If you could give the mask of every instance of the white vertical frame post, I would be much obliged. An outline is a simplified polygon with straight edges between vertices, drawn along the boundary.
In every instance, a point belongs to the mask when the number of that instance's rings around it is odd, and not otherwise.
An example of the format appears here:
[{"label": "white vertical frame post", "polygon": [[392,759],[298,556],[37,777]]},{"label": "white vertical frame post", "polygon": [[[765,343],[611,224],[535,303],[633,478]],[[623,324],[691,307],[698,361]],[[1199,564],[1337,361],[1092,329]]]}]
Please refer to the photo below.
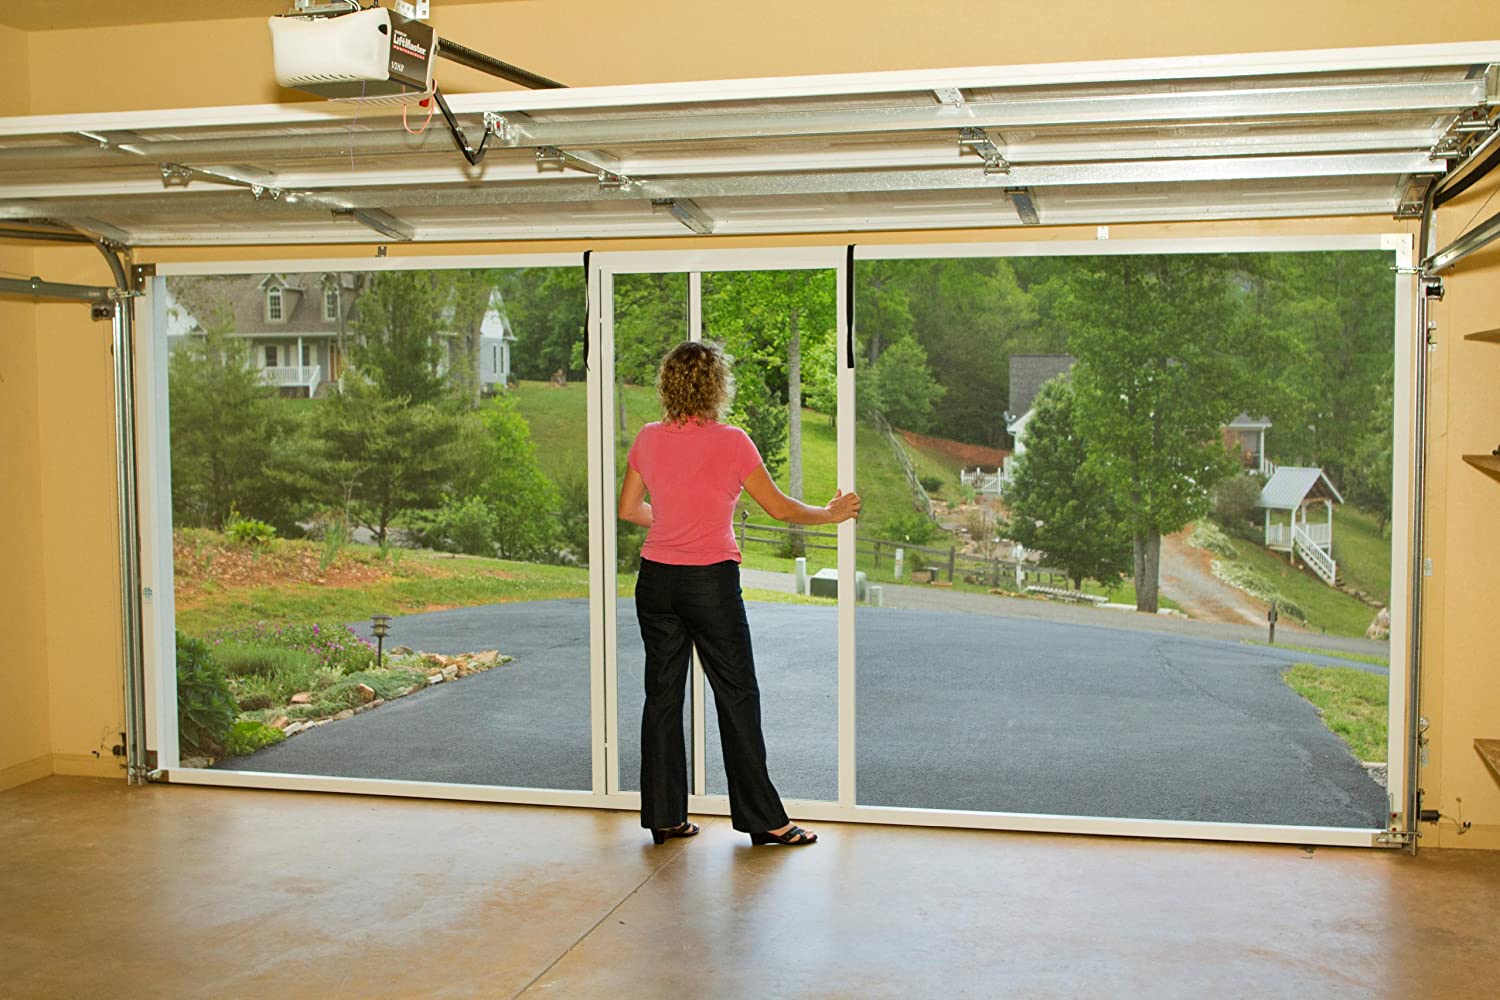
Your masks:
[{"label": "white vertical frame post", "polygon": [[594,690],[602,700],[603,733],[596,733],[596,753],[601,744],[604,752],[604,790],[611,795],[620,791],[618,687],[618,527],[614,489],[616,469],[613,423],[615,416],[613,274],[602,271],[596,260],[589,273],[597,278],[596,316],[591,320],[593,364],[588,372],[596,391],[590,393],[591,402],[597,399],[597,409],[590,423],[590,445],[598,458],[591,470],[600,477],[594,494],[600,505],[594,524],[600,528],[603,542],[600,595],[602,615],[598,638],[605,650],[601,682]]},{"label": "white vertical frame post", "polygon": [[137,472],[141,559],[143,649],[147,724],[146,745],[157,752],[157,769],[177,768],[180,764],[175,675],[175,606],[170,479],[170,414],[168,390],[168,357],[165,279],[153,278],[146,283],[138,305],[135,343],[137,380]]},{"label": "white vertical frame post", "polygon": [[[857,535],[856,520],[847,520],[837,526],[838,597],[838,803],[841,808],[852,809],[856,806],[856,666],[855,657],[856,555]],[[837,479],[840,490],[857,491],[855,476],[856,410],[855,401],[855,369],[857,346],[850,326],[852,302],[846,301],[845,290],[852,287],[851,262],[847,256],[837,266],[836,325],[838,346],[836,381],[837,442],[836,447]]]},{"label": "white vertical frame post", "polygon": [[1393,466],[1391,531],[1392,565],[1390,602],[1388,739],[1387,762],[1387,790],[1391,828],[1415,829],[1415,817],[1406,817],[1409,783],[1416,777],[1407,772],[1409,738],[1418,720],[1409,717],[1411,608],[1410,593],[1413,553],[1412,497],[1414,484],[1412,464],[1416,448],[1424,445],[1412,439],[1415,422],[1414,376],[1419,352],[1426,349],[1425,331],[1417,329],[1418,276],[1414,268],[1414,237],[1404,234],[1382,237],[1382,248],[1396,251],[1396,278],[1393,363],[1394,367]]},{"label": "white vertical frame post", "polygon": [[591,789],[594,795],[606,795],[612,788],[609,779],[608,729],[607,724],[606,658],[615,645],[608,641],[608,622],[611,616],[612,557],[608,555],[613,523],[605,514],[613,509],[605,497],[610,484],[603,477],[604,456],[603,415],[611,412],[600,396],[601,386],[610,382],[600,377],[604,339],[601,331],[609,310],[604,283],[597,265],[591,265],[585,275],[587,310],[585,319],[589,348],[584,357],[587,407],[587,452],[588,456],[590,537],[590,679]]},{"label": "white vertical frame post", "polygon": [[[699,796],[706,795],[706,685],[701,661],[695,646],[692,655],[691,684],[692,794]],[[702,271],[693,271],[688,273],[688,339],[694,343],[702,341]]]}]

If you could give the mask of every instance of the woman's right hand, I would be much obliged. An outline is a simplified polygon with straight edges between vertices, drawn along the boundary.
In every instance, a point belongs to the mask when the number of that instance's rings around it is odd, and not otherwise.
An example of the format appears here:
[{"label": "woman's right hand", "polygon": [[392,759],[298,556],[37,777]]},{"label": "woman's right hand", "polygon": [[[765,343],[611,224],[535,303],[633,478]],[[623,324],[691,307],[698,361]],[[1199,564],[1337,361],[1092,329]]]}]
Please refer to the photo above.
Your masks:
[{"label": "woman's right hand", "polygon": [[857,493],[844,493],[840,488],[826,506],[830,517],[830,523],[837,523],[859,516],[862,502]]}]

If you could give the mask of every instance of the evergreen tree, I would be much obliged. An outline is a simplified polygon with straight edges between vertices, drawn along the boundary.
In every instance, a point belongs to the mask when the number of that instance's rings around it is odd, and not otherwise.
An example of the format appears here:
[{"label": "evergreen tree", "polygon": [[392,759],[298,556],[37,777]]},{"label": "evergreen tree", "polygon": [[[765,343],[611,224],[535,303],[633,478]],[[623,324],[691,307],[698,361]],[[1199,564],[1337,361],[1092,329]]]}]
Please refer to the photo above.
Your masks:
[{"label": "evergreen tree", "polygon": [[342,389],[319,403],[309,427],[310,441],[290,463],[323,504],[346,508],[353,522],[367,527],[382,545],[388,540],[391,525],[405,512],[438,507],[465,465],[465,457],[454,445],[461,438],[462,416],[431,403],[408,404],[406,396],[388,397],[374,382],[355,372],[346,377]]},{"label": "evergreen tree", "polygon": [[1050,380],[1035,399],[1026,431],[1026,450],[1015,462],[1013,477],[1004,494],[1010,512],[1009,536],[1029,548],[1042,552],[1047,564],[1065,570],[1077,590],[1087,578],[1112,586],[1132,565],[1131,529],[1124,510],[1095,467],[1089,464],[1085,439],[1074,428],[1074,394],[1071,380],[1065,375]]},{"label": "evergreen tree", "polygon": [[286,532],[294,519],[293,503],[264,472],[275,465],[293,426],[263,383],[252,362],[247,341],[233,336],[233,315],[228,301],[211,281],[173,280],[173,293],[202,325],[203,333],[188,335],[169,357],[169,381],[173,517],[176,524],[221,528],[235,509],[245,516],[266,520]]}]

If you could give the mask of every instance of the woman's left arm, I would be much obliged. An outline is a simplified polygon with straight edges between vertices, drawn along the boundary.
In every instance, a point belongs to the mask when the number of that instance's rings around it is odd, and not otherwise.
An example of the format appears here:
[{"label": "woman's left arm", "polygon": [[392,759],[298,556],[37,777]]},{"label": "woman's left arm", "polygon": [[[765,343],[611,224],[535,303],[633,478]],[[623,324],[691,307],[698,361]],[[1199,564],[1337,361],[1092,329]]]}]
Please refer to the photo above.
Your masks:
[{"label": "woman's left arm", "polygon": [[649,528],[652,524],[653,516],[651,505],[645,500],[646,487],[640,473],[632,467],[627,467],[619,496],[618,515],[621,519]]}]

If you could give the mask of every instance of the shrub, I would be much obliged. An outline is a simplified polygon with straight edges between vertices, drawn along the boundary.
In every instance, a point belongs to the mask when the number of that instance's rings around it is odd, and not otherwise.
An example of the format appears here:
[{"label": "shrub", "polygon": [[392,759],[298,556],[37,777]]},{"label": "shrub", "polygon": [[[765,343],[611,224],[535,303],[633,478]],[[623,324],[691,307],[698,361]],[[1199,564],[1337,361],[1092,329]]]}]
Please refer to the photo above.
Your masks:
[{"label": "shrub", "polygon": [[484,500],[476,496],[461,498],[446,497],[442,506],[436,510],[422,512],[407,519],[419,543],[435,550],[491,557],[496,555],[496,546],[493,513]]},{"label": "shrub", "polygon": [[179,742],[181,751],[190,755],[214,755],[221,751],[238,714],[238,707],[227,679],[207,643],[179,632],[176,641]]},{"label": "shrub", "polygon": [[919,476],[919,481],[923,488],[930,493],[941,492],[945,484],[945,480],[941,476],[930,475],[925,475]]},{"label": "shrub", "polygon": [[254,720],[243,720],[234,724],[225,741],[225,751],[227,756],[244,756],[280,742],[286,737],[282,731]]},{"label": "shrub", "polygon": [[251,518],[245,518],[232,511],[224,532],[234,542],[255,547],[263,547],[269,545],[276,535],[276,527],[266,522]]},{"label": "shrub", "polygon": [[939,526],[924,514],[916,511],[907,511],[896,515],[885,522],[880,531],[881,537],[898,541],[905,541],[915,545],[924,545],[936,538],[940,531]]},{"label": "shrub", "polygon": [[214,647],[214,655],[225,672],[233,677],[252,675],[271,677],[277,674],[297,673],[310,674],[318,665],[317,660],[305,651],[286,647],[251,645],[231,642],[226,642]]},{"label": "shrub", "polygon": [[[560,501],[560,513],[558,519],[558,541],[564,555],[578,565],[588,565],[590,542],[589,498],[588,480],[585,474],[575,472],[562,476],[556,484]],[[627,527],[628,522],[620,522],[621,529]]]},{"label": "shrub", "polygon": [[375,647],[341,623],[320,623],[285,625],[259,622],[255,624],[210,632],[206,638],[216,646],[245,646],[294,650],[309,653],[318,667],[330,669],[342,674],[368,668],[374,664],[376,653]]},{"label": "shrub", "polygon": [[1252,535],[1258,523],[1258,509],[1256,505],[1263,485],[1257,476],[1240,474],[1228,477],[1215,485],[1212,491],[1212,517],[1228,530],[1238,535]]}]

